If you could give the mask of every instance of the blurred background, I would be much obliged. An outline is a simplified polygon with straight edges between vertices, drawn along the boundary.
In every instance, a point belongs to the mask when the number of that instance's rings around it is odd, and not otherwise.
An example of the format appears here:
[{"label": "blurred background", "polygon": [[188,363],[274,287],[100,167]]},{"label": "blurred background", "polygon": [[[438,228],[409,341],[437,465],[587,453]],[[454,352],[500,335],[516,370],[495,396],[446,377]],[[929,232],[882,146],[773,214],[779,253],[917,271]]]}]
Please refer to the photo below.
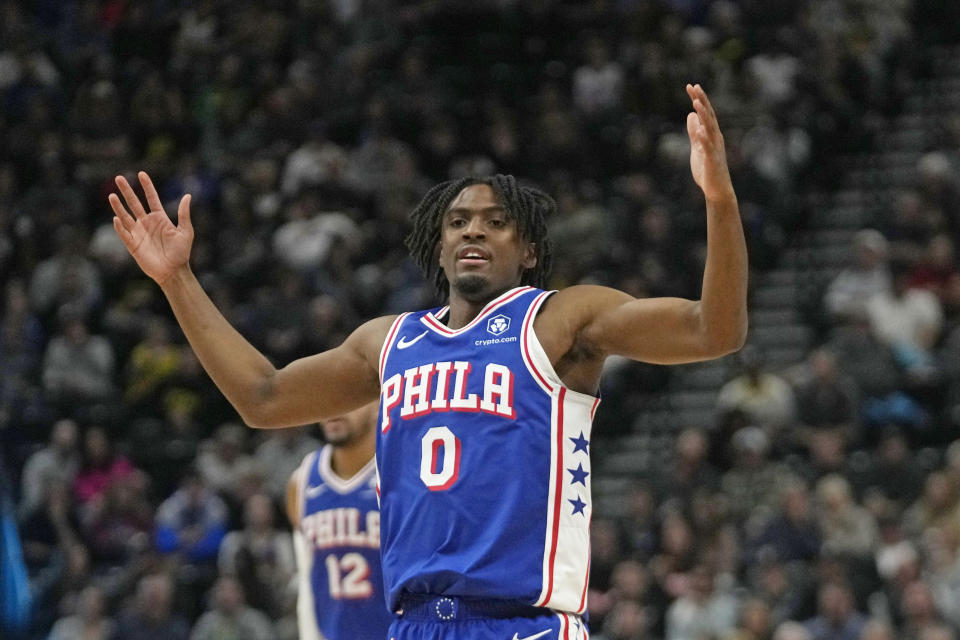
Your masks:
[{"label": "blurred background", "polygon": [[193,193],[194,270],[227,318],[277,365],[334,346],[367,317],[434,305],[432,294],[402,248],[407,214],[430,185],[454,176],[508,172],[553,194],[559,207],[550,227],[558,258],[551,287],[597,281],[639,296],[698,296],[705,244],[705,207],[689,173],[685,83],[700,82],[716,105],[751,249],[751,328],[748,348],[718,362],[667,368],[613,360],[605,374],[593,442],[594,511],[589,627],[600,640],[956,640],[960,615],[960,197],[960,4],[949,0],[230,0],[4,0],[0,5],[0,471],[7,525],[19,530],[32,604],[27,618],[10,589],[3,592],[10,638],[215,638],[218,618],[243,616],[256,637],[295,638],[293,566],[282,502],[284,483],[304,455],[320,444],[316,427],[262,433],[246,428],[197,365],[156,285],[144,278],[114,234],[106,197],[118,172],[150,171],[171,212],[183,192]]}]

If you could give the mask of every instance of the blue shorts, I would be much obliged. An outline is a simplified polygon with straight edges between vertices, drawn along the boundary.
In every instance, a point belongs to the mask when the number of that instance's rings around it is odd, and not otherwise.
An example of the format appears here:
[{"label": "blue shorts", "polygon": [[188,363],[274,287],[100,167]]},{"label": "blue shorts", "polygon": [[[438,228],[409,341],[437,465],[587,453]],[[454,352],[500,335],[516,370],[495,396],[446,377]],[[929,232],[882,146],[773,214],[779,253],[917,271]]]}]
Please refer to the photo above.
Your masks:
[{"label": "blue shorts", "polygon": [[481,600],[442,596],[435,596],[406,601],[390,626],[388,640],[588,640],[589,636],[584,621],[577,615],[503,601]]}]

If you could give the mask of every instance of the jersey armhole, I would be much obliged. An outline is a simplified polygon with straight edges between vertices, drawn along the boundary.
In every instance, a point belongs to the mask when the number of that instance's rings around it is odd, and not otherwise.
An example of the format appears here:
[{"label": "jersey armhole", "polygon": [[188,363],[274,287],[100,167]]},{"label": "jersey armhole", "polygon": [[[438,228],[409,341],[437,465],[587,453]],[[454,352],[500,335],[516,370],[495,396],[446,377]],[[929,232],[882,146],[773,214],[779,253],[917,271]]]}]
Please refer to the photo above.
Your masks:
[{"label": "jersey armhole", "polygon": [[388,355],[398,333],[399,329],[403,322],[411,313],[407,312],[399,315],[395,320],[388,331],[387,336],[381,348],[379,359],[379,378],[382,386],[383,380]]},{"label": "jersey armhole", "polygon": [[550,393],[557,389],[562,387],[568,397],[593,406],[594,412],[599,401],[599,397],[580,392],[567,387],[556,372],[537,336],[534,327],[534,322],[539,311],[545,301],[557,291],[553,290],[540,292],[528,308],[523,321],[523,328],[521,333],[522,351],[523,360],[535,381],[545,392]]},{"label": "jersey armhole", "polygon": [[297,492],[296,501],[297,529],[299,532],[305,509],[305,502],[306,498],[305,489],[309,475],[310,468],[314,463],[317,456],[317,450],[306,456],[296,471],[296,482]]}]

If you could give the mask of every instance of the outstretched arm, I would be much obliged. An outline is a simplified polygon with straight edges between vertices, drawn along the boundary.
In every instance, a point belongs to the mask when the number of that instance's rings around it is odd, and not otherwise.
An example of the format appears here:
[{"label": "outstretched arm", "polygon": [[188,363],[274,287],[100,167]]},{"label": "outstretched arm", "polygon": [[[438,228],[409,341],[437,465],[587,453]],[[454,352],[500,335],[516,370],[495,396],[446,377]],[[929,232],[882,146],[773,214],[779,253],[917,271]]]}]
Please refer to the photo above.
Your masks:
[{"label": "outstretched arm", "polygon": [[747,254],[737,201],[727,165],[723,138],[711,103],[701,86],[686,86],[694,110],[688,114],[686,125],[691,145],[690,165],[694,180],[705,196],[707,221],[707,254],[700,301],[672,298],[636,299],[623,292],[596,286],[571,287],[555,296],[558,310],[575,324],[566,333],[572,337],[568,345],[559,345],[561,351],[593,354],[595,363],[607,355],[614,354],[652,363],[667,364],[698,361],[718,357],[739,349],[747,337]]},{"label": "outstretched arm", "polygon": [[305,424],[343,413],[375,399],[379,392],[377,356],[393,318],[382,318],[368,322],[356,330],[341,346],[326,352],[298,360],[278,370],[230,325],[203,290],[188,264],[193,238],[188,195],[181,200],[178,212],[178,224],[174,225],[163,209],[158,195],[148,175],[142,171],[139,176],[150,210],[145,208],[124,177],[115,179],[124,202],[114,193],[108,198],[114,213],[114,227],[127,248],[144,272],[159,284],[190,344],[204,368],[247,424],[260,428],[273,428]]}]

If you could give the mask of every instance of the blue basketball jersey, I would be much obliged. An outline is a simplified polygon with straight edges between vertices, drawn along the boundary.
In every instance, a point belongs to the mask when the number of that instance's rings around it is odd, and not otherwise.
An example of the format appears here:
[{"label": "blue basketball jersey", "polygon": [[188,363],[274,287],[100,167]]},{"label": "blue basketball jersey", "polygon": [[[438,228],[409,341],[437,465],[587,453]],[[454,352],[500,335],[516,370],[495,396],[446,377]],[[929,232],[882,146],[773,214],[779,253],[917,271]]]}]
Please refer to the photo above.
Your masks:
[{"label": "blue basketball jersey", "polygon": [[534,333],[532,321],[551,292],[520,286],[491,301],[470,324],[454,331],[443,324],[449,308],[400,315],[391,328],[380,355],[381,399],[377,454],[381,507],[382,563],[389,604],[395,611],[404,593],[512,600],[577,614],[585,611],[589,556],[589,524],[591,513],[589,443],[592,419],[599,400],[564,387]]},{"label": "blue basketball jersey", "polygon": [[305,458],[298,472],[300,504],[300,526],[296,532],[300,578],[298,613],[301,640],[317,639],[317,629],[326,640],[383,640],[393,617],[386,607],[380,561],[380,519],[376,491],[375,464],[373,460],[352,478],[345,480],[334,474],[331,465],[332,446],[327,445]]}]

